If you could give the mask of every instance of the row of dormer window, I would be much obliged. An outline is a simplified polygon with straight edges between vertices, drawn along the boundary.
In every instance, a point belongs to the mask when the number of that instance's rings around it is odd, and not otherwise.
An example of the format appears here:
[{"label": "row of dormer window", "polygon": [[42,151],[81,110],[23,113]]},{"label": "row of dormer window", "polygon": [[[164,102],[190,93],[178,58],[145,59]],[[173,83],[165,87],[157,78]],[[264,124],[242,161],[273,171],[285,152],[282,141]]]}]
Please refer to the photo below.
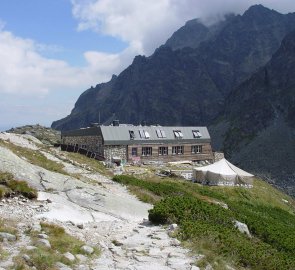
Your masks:
[{"label": "row of dormer window", "polygon": [[[138,130],[139,137],[143,139],[148,139],[150,138],[150,134],[145,130]],[[166,135],[165,131],[160,129],[156,129],[156,133],[158,138],[166,138]],[[183,132],[182,134],[181,130],[173,130],[174,136],[177,139],[182,139],[183,137]],[[199,138],[203,136],[199,130],[192,130],[192,133],[194,138]],[[132,140],[136,138],[136,132],[133,130],[129,130],[130,139]]]}]

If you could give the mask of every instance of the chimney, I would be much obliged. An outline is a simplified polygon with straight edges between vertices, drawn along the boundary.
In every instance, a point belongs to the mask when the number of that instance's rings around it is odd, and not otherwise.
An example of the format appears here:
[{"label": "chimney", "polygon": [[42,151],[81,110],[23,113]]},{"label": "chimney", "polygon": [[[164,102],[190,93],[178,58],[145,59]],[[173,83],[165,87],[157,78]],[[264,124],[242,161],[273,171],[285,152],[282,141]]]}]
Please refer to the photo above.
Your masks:
[{"label": "chimney", "polygon": [[113,120],[113,126],[119,126],[119,120]]}]

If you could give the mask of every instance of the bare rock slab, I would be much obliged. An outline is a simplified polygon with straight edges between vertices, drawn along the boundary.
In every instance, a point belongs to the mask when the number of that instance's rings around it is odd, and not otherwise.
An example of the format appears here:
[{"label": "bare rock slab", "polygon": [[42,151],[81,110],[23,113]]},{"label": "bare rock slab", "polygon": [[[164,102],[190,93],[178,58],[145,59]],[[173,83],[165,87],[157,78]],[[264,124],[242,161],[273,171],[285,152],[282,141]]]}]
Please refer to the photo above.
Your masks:
[{"label": "bare rock slab", "polygon": [[38,239],[38,244],[40,244],[48,248],[51,248],[51,246],[50,242],[46,239],[40,239],[39,241]]},{"label": "bare rock slab", "polygon": [[91,255],[94,251],[94,249],[92,247],[85,245],[83,246],[82,246],[81,250],[87,254]]},{"label": "bare rock slab", "polygon": [[68,252],[64,253],[63,255],[68,261],[73,262],[74,262],[76,258],[75,257],[72,253]]}]

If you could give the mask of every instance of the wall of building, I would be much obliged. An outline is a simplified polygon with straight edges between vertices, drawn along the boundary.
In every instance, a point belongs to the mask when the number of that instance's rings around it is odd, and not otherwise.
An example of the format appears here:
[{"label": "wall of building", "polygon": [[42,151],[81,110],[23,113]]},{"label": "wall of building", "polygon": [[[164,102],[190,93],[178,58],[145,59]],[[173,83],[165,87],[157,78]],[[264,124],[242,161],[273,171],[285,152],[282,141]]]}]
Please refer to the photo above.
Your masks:
[{"label": "wall of building", "polygon": [[[200,143],[196,144],[178,144],[156,145],[132,145],[128,146],[128,158],[127,156],[128,161],[133,161],[133,160],[138,162],[142,161],[161,161],[166,162],[183,160],[196,161],[202,161],[206,160],[213,161],[213,156],[212,149],[210,143]],[[184,150],[183,154],[172,154],[172,146],[184,146]],[[152,147],[152,156],[142,156],[142,147]],[[190,148],[194,145],[202,145],[202,153],[193,154]],[[159,147],[168,147],[168,155],[159,155]],[[132,148],[137,148],[137,157],[132,156]]]},{"label": "wall of building", "polygon": [[[116,157],[120,158],[129,162],[134,161],[134,162],[155,161],[161,161],[165,162],[185,160],[196,161],[204,161],[206,160],[213,161],[214,157],[212,151],[211,144],[207,142],[206,143],[186,144],[152,144],[125,145],[114,145],[110,146],[106,145],[103,145],[103,140],[101,135],[91,136],[62,136],[62,144],[69,145],[78,145],[79,147],[98,154],[102,156],[107,160],[112,160],[112,157]],[[172,154],[172,146],[183,146],[184,150],[183,154]],[[148,156],[142,156],[142,147],[152,147],[152,155]],[[202,152],[196,154],[192,153],[191,148],[194,145],[202,145]],[[168,147],[168,155],[159,155],[159,147]],[[132,156],[132,148],[137,148],[137,156]]]},{"label": "wall of building", "polygon": [[105,159],[111,161],[113,157],[119,158],[126,161],[127,159],[127,146],[118,145],[116,146],[104,146],[104,155]]},{"label": "wall of building", "polygon": [[98,154],[101,155],[103,155],[104,149],[102,142],[102,137],[100,136],[63,136],[62,139],[62,144],[69,145],[73,145],[73,146],[78,144],[79,147]]}]

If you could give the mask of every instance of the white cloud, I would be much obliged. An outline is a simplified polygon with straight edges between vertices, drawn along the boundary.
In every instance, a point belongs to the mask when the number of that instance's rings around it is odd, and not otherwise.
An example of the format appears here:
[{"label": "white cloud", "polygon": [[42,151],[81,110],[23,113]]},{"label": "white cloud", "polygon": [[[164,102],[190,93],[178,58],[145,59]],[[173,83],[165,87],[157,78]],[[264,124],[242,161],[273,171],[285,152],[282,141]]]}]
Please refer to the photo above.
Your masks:
[{"label": "white cloud", "polygon": [[229,12],[240,13],[244,11],[250,6],[259,3],[263,4],[268,7],[276,9],[282,12],[295,11],[295,1],[291,0],[260,0],[262,1],[248,0],[239,1],[235,0],[170,0],[119,0],[72,0],[73,8],[73,14],[79,21],[78,29],[81,30],[91,29],[97,32],[118,37],[132,46],[136,49],[138,54],[151,54],[157,47],[165,42],[171,35],[176,30],[183,25],[185,21],[194,18],[200,18],[207,21],[213,21],[221,18],[224,14]]},{"label": "white cloud", "polygon": [[138,54],[149,54],[158,46],[165,42],[169,35],[171,34],[188,19],[193,18],[195,14],[194,9],[187,8],[188,13],[179,14],[187,5],[189,1],[152,0],[148,1],[142,0],[128,0],[122,1],[110,0],[88,1],[85,5],[85,1],[77,0],[73,0],[73,14],[79,21],[78,30],[91,29],[98,32],[120,38],[124,41],[129,43],[136,50]]},{"label": "white cloud", "polygon": [[115,71],[120,64],[119,56],[95,52],[85,52],[84,56],[87,62],[86,67],[73,67],[63,61],[45,58],[40,55],[40,50],[56,49],[50,45],[50,47],[42,46],[32,40],[19,38],[7,31],[0,31],[0,93],[6,93],[22,95],[44,96],[50,91],[58,91],[68,89],[68,90],[80,88],[80,90],[85,89],[92,84],[96,84],[100,81],[108,80],[114,69]]},{"label": "white cloud", "polygon": [[[83,67],[73,67],[64,61],[46,58],[42,56],[42,51],[59,51],[63,48],[53,45],[40,44],[32,40],[20,38],[5,30],[5,23],[0,20],[0,93],[15,93],[23,95],[32,95],[43,96],[52,91],[78,89],[82,90],[90,86],[109,79],[113,73],[117,74],[130,63],[136,54],[151,54],[159,45],[163,44],[172,33],[189,19],[197,17],[206,18],[224,14],[230,11],[241,12],[256,2],[252,0],[246,1],[226,0],[222,1],[216,0],[184,0],[180,1],[176,0],[98,0],[72,0],[73,13],[79,22],[79,30],[91,29],[107,35],[118,37],[128,43],[128,48],[118,54],[111,54],[93,51],[84,52],[84,57],[87,64]],[[295,2],[290,0],[281,0],[279,4],[274,0],[260,1],[270,7],[279,8],[284,12],[295,9]]]},{"label": "white cloud", "polygon": [[12,33],[0,28],[0,92],[1,96],[0,103],[0,124],[3,126],[18,125],[30,123],[42,123],[48,125],[53,121],[63,117],[69,113],[78,97],[78,95],[91,86],[104,81],[108,81],[113,73],[117,73],[121,71],[125,63],[129,63],[135,54],[131,47],[118,54],[111,54],[93,51],[86,51],[83,55],[86,62],[85,66],[81,67],[74,67],[63,61],[54,59],[50,59],[42,56],[42,52],[53,52],[63,50],[60,47],[38,43],[30,39],[24,39],[16,36]]}]

